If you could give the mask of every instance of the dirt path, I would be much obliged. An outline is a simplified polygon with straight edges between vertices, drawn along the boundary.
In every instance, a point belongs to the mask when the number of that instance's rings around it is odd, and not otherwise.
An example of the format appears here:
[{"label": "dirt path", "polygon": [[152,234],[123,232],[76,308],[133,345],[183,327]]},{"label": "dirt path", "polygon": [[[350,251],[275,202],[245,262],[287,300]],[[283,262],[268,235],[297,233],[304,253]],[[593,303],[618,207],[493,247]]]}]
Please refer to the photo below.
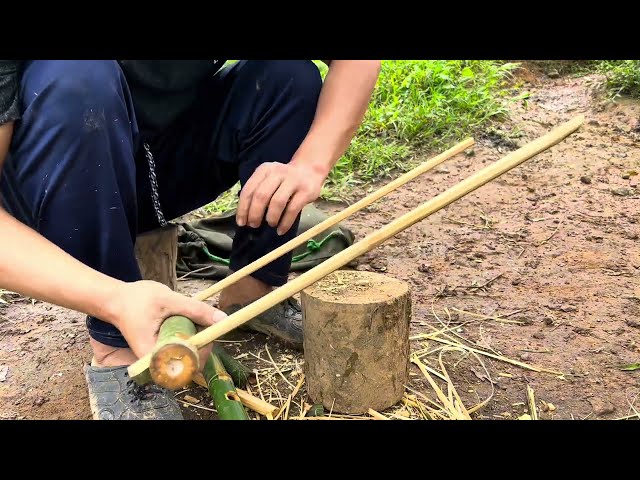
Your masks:
[{"label": "dirt path", "polygon": [[[533,387],[537,399],[554,404],[555,412],[541,412],[541,418],[615,418],[634,414],[630,406],[640,392],[640,371],[621,372],[620,365],[640,362],[640,209],[640,177],[632,174],[640,171],[640,103],[625,101],[611,106],[598,101],[590,92],[590,78],[534,79],[528,104],[513,105],[510,121],[500,127],[502,131],[522,133],[518,139],[494,132],[477,139],[474,156],[461,156],[393,194],[347,222],[360,238],[479,169],[580,112],[588,118],[583,128],[566,141],[415,226],[361,259],[359,268],[377,270],[411,282],[415,310],[411,334],[430,331],[441,320],[459,322],[458,335],[512,359],[563,372],[563,376],[528,371],[503,362],[484,359],[497,393],[488,405],[475,414],[475,418],[516,418],[525,412],[526,385]],[[83,419],[91,417],[81,366],[91,358],[82,316],[53,306],[16,297],[4,298],[12,303],[0,305],[0,418]],[[482,369],[470,357],[446,366],[463,399],[473,403],[489,395],[491,386]],[[233,345],[252,368],[268,367],[263,337],[245,338]],[[300,357],[268,342],[269,352],[292,379],[299,373]],[[194,388],[188,394],[203,399],[199,408],[184,408],[188,418],[212,418],[203,390]],[[458,310],[491,316],[508,314],[512,324],[486,320],[463,324],[472,318]],[[412,366],[411,388],[433,395],[417,368]],[[193,292],[203,286],[198,281],[181,282],[183,290]],[[328,212],[339,211],[340,205],[321,205]],[[418,340],[411,348],[422,348]],[[283,401],[272,396],[275,405]]]}]

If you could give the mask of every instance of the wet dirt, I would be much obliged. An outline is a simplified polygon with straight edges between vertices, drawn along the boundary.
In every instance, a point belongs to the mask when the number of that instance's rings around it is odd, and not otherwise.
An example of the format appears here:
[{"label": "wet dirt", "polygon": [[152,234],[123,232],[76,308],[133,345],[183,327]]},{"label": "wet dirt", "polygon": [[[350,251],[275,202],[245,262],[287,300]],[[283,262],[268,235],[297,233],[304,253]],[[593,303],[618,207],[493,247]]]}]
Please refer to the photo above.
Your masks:
[{"label": "wet dirt", "polygon": [[[410,283],[413,303],[412,336],[441,327],[433,313],[443,320],[462,323],[455,333],[505,357],[557,371],[564,375],[534,372],[498,360],[484,359],[491,378],[471,359],[452,358],[446,367],[463,400],[473,403],[489,395],[492,383],[496,392],[488,405],[473,414],[473,418],[514,419],[526,412],[526,386],[533,388],[543,419],[617,418],[634,414],[631,406],[640,392],[640,371],[621,371],[622,365],[640,362],[640,102],[630,101],[607,102],[593,92],[598,80],[596,76],[551,78],[534,72],[525,72],[523,90],[531,92],[529,98],[511,105],[511,119],[478,138],[472,154],[461,154],[346,221],[360,239],[502,156],[578,114],[586,114],[584,127],[561,143],[414,226],[359,259],[357,269],[376,271]],[[4,296],[5,304],[0,302],[0,418],[57,419],[89,419],[90,413],[82,367],[91,357],[83,316],[55,306],[14,296]],[[250,368],[266,367],[265,344],[277,363],[288,359],[298,364],[302,357],[257,334],[236,333],[231,334],[230,352],[242,356]],[[184,405],[184,414],[189,419],[215,419],[209,397],[200,386],[178,393],[178,399],[199,400],[198,407]],[[417,367],[412,364],[410,386],[433,399],[433,392]],[[488,316],[502,316],[518,323],[505,323],[485,319],[462,325],[471,318],[461,311]],[[181,290],[191,294],[205,287],[205,282],[190,280],[179,283]],[[343,205],[319,203],[319,207],[328,213],[339,212]],[[282,405],[283,398],[270,397],[273,404]],[[422,347],[419,341],[413,341],[412,351]]]}]

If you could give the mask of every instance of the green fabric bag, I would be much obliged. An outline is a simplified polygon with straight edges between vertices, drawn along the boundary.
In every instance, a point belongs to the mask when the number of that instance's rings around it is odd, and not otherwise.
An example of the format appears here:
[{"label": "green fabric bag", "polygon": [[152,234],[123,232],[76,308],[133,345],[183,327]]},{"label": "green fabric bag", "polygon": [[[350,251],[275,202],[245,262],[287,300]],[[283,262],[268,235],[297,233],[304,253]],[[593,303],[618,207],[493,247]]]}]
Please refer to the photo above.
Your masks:
[{"label": "green fabric bag", "polygon": [[[220,215],[186,223],[176,223],[179,227],[177,273],[179,277],[188,274],[192,278],[219,279],[226,277],[230,272],[228,266],[235,228],[235,209]],[[355,237],[351,230],[342,225],[338,224],[294,249],[291,265],[291,271],[302,271],[312,268],[353,244]],[[325,214],[311,204],[303,209],[297,234],[304,232],[328,218]]]}]

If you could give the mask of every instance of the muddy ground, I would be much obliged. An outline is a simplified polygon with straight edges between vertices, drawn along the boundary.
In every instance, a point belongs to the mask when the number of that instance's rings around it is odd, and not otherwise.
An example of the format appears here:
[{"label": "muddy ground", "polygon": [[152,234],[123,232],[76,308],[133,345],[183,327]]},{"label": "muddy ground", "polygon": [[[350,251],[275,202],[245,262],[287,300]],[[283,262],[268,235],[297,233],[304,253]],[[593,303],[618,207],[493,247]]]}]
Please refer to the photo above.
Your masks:
[{"label": "muddy ground", "polygon": [[[473,418],[514,419],[525,413],[527,384],[534,390],[542,419],[609,419],[629,416],[640,389],[640,371],[621,371],[620,366],[640,362],[640,188],[640,103],[624,100],[609,104],[593,92],[599,80],[596,76],[551,79],[537,72],[522,72],[530,99],[512,104],[510,121],[478,137],[473,155],[460,155],[346,222],[360,238],[512,150],[579,113],[587,115],[584,127],[564,142],[418,224],[362,258],[357,268],[379,271],[411,283],[414,309],[412,336],[440,326],[433,313],[443,321],[460,322],[459,335],[508,358],[560,372],[564,375],[533,372],[498,360],[484,359],[496,392],[491,400]],[[88,419],[91,415],[81,366],[91,359],[82,315],[53,306],[14,296],[4,296],[9,303],[0,305],[0,418],[55,419]],[[238,342],[227,345],[249,365],[280,385],[281,399],[272,391],[264,391],[273,404],[280,405],[292,389],[273,372],[264,344],[292,385],[298,379],[302,357],[256,335],[237,334]],[[491,392],[490,382],[474,358],[451,357],[446,366],[466,405],[477,403]],[[183,401],[186,394],[199,400],[197,407],[184,407],[186,418],[203,419],[216,418],[203,388],[195,387],[177,395]],[[418,368],[412,365],[410,388],[436,398]],[[503,316],[514,324],[472,317],[455,309],[490,316]],[[205,283],[191,280],[179,283],[184,292],[200,290]],[[320,204],[326,212],[337,212],[342,206]],[[412,342],[412,351],[424,347],[419,340]],[[299,407],[292,403],[290,416],[297,415]],[[543,401],[556,407],[547,412]]]}]

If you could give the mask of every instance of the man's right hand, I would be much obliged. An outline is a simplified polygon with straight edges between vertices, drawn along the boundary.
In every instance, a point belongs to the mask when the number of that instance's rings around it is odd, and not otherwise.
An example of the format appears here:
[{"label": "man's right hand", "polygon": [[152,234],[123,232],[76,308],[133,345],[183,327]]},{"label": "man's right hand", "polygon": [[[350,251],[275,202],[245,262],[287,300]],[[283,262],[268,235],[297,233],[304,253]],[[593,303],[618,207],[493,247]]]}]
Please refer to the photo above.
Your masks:
[{"label": "man's right hand", "polygon": [[[116,292],[110,309],[111,313],[109,321],[121,332],[135,355],[139,358],[153,350],[159,330],[164,320],[173,315],[181,315],[187,317],[197,325],[208,327],[227,317],[225,313],[203,302],[183,295],[173,291],[165,285],[156,282],[143,280],[138,282],[122,283]],[[208,345],[200,350],[201,365],[205,364],[212,347]]]}]

